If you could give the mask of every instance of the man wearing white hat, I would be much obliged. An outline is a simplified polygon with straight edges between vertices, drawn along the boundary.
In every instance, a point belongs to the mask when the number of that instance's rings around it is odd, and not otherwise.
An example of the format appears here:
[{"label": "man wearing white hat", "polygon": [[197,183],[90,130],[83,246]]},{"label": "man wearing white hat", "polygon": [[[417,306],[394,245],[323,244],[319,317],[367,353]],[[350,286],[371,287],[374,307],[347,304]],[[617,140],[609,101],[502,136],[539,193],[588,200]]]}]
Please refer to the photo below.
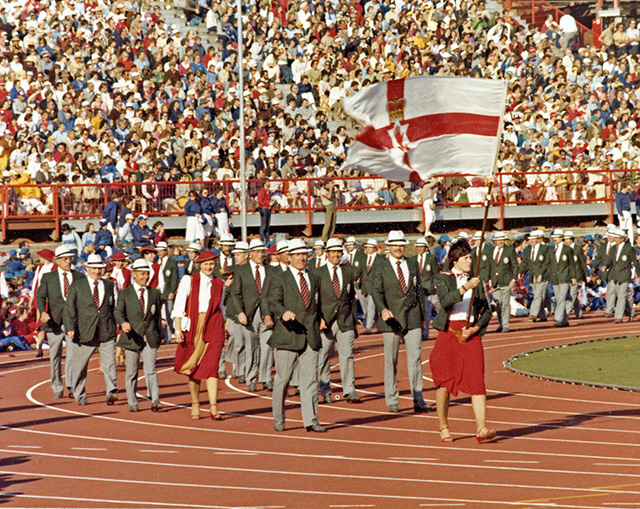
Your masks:
[{"label": "man wearing white hat", "polygon": [[193,242],[186,248],[186,252],[189,260],[185,267],[185,275],[190,275],[195,273],[199,271],[198,265],[194,262],[202,250],[202,248],[199,243]]},{"label": "man wearing white hat", "polygon": [[313,249],[315,253],[315,258],[310,261],[310,265],[309,269],[316,269],[324,265],[327,261],[327,256],[325,252],[325,243],[321,240],[317,240],[314,244]]},{"label": "man wearing white hat", "polygon": [[358,296],[364,317],[363,325],[365,334],[370,334],[376,320],[376,308],[371,294],[372,292],[370,283],[371,275],[374,268],[383,261],[383,258],[377,254],[377,241],[370,238],[364,244],[364,251],[363,256],[356,256],[354,263],[354,277],[360,281],[360,291]]},{"label": "man wearing white hat", "polygon": [[63,325],[63,309],[73,282],[80,279],[84,279],[84,274],[71,269],[74,254],[66,245],[56,247],[55,253],[57,268],[48,273],[43,274],[36,295],[36,304],[42,323],[41,330],[45,331],[50,348],[50,363],[51,385],[55,398],[61,398],[63,394],[62,369],[62,342],[66,342],[65,378],[70,397],[73,397],[71,368],[72,364],[72,354],[73,350],[70,339],[65,333]]},{"label": "man wearing white hat", "polygon": [[[266,344],[271,334],[263,320],[260,307],[260,301],[268,271],[272,270],[271,267],[265,267],[264,263],[266,247],[260,239],[253,239],[250,244],[249,253],[249,263],[235,268],[233,282],[229,288],[229,305],[234,309],[235,315],[234,319],[242,328],[242,339],[244,347],[245,358],[244,375],[249,391],[254,393],[257,389],[257,383],[261,382],[266,390],[272,390],[271,371],[273,363],[273,350]],[[271,320],[270,315],[267,321]]]},{"label": "man wearing white hat", "polygon": [[[472,267],[471,272],[475,274],[475,268],[477,264],[477,260],[480,253],[481,253],[481,257],[479,271],[478,275],[483,283],[487,284],[490,280],[491,270],[490,262],[493,246],[492,246],[486,242],[487,237],[484,238],[484,245],[480,247],[480,242],[482,235],[482,231],[478,231],[470,238],[470,245],[472,249]],[[447,266],[445,270],[449,270]]]},{"label": "man wearing white hat", "polygon": [[353,267],[355,267],[355,262],[357,257],[362,257],[363,253],[357,250],[357,242],[355,237],[351,236],[346,239],[345,244],[345,253],[348,258],[348,263]]},{"label": "man wearing white hat", "polygon": [[[219,367],[219,378],[226,378],[227,371],[223,360],[229,360],[232,366],[231,372],[231,376],[235,378],[240,378],[240,383],[245,383],[245,356],[242,326],[237,322],[236,317],[237,313],[232,305],[228,289],[226,291],[225,314],[228,319],[228,327],[229,337],[226,350],[221,357],[221,363]],[[245,265],[249,259],[249,243],[242,241],[238,241],[234,246],[232,250],[232,254],[234,258],[234,262],[232,266],[227,269],[234,272],[238,267]]]},{"label": "man wearing white hat", "polygon": [[529,237],[529,245],[524,249],[519,270],[521,275],[529,274],[529,279],[533,292],[533,298],[530,308],[529,318],[534,322],[547,320],[544,303],[547,301],[547,288],[551,261],[553,254],[553,250],[543,242],[544,234],[543,230],[534,230]]},{"label": "man wearing white hat", "polygon": [[586,258],[582,250],[582,246],[575,243],[575,234],[571,231],[565,231],[563,238],[565,244],[570,247],[573,252],[576,277],[578,284],[570,287],[569,299],[567,301],[567,316],[573,310],[575,317],[579,319],[583,317],[583,313],[578,294],[581,283],[590,282],[589,271],[586,262]]},{"label": "man wearing white hat", "polygon": [[397,363],[400,341],[404,341],[406,348],[408,374],[413,402],[413,409],[417,413],[428,411],[429,407],[423,399],[423,374],[421,358],[421,331],[423,319],[423,296],[419,270],[415,260],[405,258],[404,253],[407,242],[402,231],[398,230],[389,233],[386,243],[389,250],[389,258],[381,261],[373,270],[370,286],[372,295],[378,314],[378,331],[383,332],[384,352],[384,373],[385,401],[391,413],[399,412],[399,392],[397,386]]},{"label": "man wearing white hat", "polygon": [[506,333],[510,331],[511,297],[511,291],[515,288],[518,272],[518,263],[515,251],[512,246],[505,244],[507,237],[504,232],[496,232],[494,237],[495,245],[492,252],[491,259],[491,281],[493,289],[493,295],[496,300],[499,326],[496,332],[502,332]]},{"label": "man wearing white hat", "polygon": [[156,244],[156,251],[158,258],[157,266],[158,280],[157,289],[161,292],[163,315],[166,320],[166,324],[164,342],[168,343],[173,336],[173,322],[171,315],[179,282],[179,272],[177,264],[174,260],[169,257],[168,252],[169,247],[166,242],[161,241]]},{"label": "man wearing white hat", "polygon": [[616,228],[611,231],[614,241],[614,249],[611,249],[609,256],[605,263],[608,270],[607,293],[607,297],[611,292],[614,296],[615,310],[615,323],[621,323],[625,314],[629,316],[629,321],[632,321],[634,315],[632,302],[630,302],[628,288],[632,278],[632,266],[635,268],[636,274],[640,274],[640,265],[637,259],[634,248],[626,241],[626,231]]},{"label": "man wearing white hat", "polygon": [[424,297],[424,329],[422,332],[422,341],[429,340],[429,329],[431,318],[432,303],[430,298],[436,294],[435,283],[435,279],[439,272],[438,262],[435,256],[429,250],[429,245],[427,239],[423,237],[414,242],[417,254],[414,258],[419,270],[422,284]]},{"label": "man wearing white hat", "polygon": [[119,291],[117,304],[114,314],[116,320],[122,331],[116,346],[125,349],[125,362],[126,368],[125,383],[130,412],[138,412],[137,388],[140,357],[142,357],[145,380],[152,404],[151,410],[155,412],[162,410],[159,395],[158,375],[156,368],[156,360],[157,350],[162,340],[162,316],[161,312],[162,302],[160,291],[147,286],[150,275],[150,268],[148,263],[141,258],[137,258],[132,265],[132,285]]},{"label": "man wearing white hat", "polygon": [[[606,239],[601,244],[592,262],[592,270],[600,275],[601,280],[608,284],[608,276],[606,268],[606,262],[608,259],[612,250],[616,245],[612,231],[616,229],[615,225],[609,224],[606,228]],[[615,292],[611,292],[609,287],[607,288],[606,299],[605,316],[609,318],[613,316],[615,305]]]},{"label": "man wearing white hat", "polygon": [[308,432],[325,432],[326,428],[320,425],[317,415],[318,395],[318,352],[321,346],[319,326],[320,319],[319,298],[319,284],[316,276],[307,272],[308,252],[305,242],[301,239],[292,239],[289,245],[291,267],[279,277],[274,278],[268,297],[268,308],[275,324],[269,343],[274,350],[276,373],[274,384],[272,404],[275,431],[285,431],[285,417],[284,406],[287,390],[296,362],[299,366],[300,378],[300,395],[303,423]]},{"label": "man wearing white hat", "polygon": [[229,277],[231,267],[233,264],[233,259],[232,250],[235,245],[235,241],[232,234],[228,233],[223,233],[220,237],[219,243],[221,252],[217,262],[215,275],[225,280]]},{"label": "man wearing white hat", "polygon": [[115,355],[117,329],[114,315],[115,303],[115,285],[110,281],[101,278],[105,265],[100,256],[92,254],[88,257],[86,265],[87,277],[76,280],[71,285],[63,311],[63,323],[68,336],[73,340],[73,358],[72,371],[74,396],[78,404],[86,405],[86,381],[88,364],[92,354],[99,348],[101,361],[106,387],[107,404],[112,406],[117,399],[117,379]]},{"label": "man wearing white hat", "polygon": [[558,229],[553,231],[552,235],[552,239],[554,243],[553,256],[551,262],[549,281],[552,285],[556,301],[554,320],[554,326],[561,327],[569,326],[566,304],[567,296],[570,286],[574,286],[577,284],[573,252],[562,240],[564,234],[563,230]]},{"label": "man wearing white hat", "polygon": [[319,280],[320,292],[321,314],[322,319],[320,332],[322,341],[322,345],[319,355],[319,388],[325,403],[331,403],[330,368],[330,360],[334,347],[334,341],[338,351],[343,397],[349,403],[357,403],[361,401],[355,390],[355,381],[353,351],[353,345],[357,323],[356,312],[356,298],[353,271],[349,265],[340,266],[343,250],[342,244],[338,238],[330,238],[327,243],[327,263],[315,270]]}]

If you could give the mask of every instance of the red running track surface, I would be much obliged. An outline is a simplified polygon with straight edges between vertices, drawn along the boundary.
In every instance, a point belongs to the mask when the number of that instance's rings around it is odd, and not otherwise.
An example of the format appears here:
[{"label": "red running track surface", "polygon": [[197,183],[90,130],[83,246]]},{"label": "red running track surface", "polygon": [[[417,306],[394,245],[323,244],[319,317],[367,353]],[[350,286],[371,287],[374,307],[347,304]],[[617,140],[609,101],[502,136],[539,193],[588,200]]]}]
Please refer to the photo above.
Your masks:
[{"label": "red running track surface", "polygon": [[[341,399],[319,407],[319,418],[329,429],[326,434],[307,433],[302,426],[298,397],[288,397],[287,429],[283,434],[273,431],[270,392],[249,393],[232,378],[220,387],[220,410],[226,414],[222,423],[206,419],[206,405],[198,422],[190,420],[187,380],[171,371],[174,345],[163,346],[159,353],[161,398],[169,411],[152,414],[148,401],[140,400],[140,413],[129,413],[124,392],[124,370],[119,369],[120,399],[113,407],[105,405],[103,377],[97,372],[97,356],[90,362],[88,406],[80,407],[71,399],[53,399],[49,383],[48,357],[37,361],[32,351],[0,354],[0,506],[9,507],[302,507],[496,507],[619,508],[640,507],[640,398],[638,394],[542,381],[510,373],[501,365],[507,357],[531,349],[583,339],[637,333],[635,323],[614,324],[598,312],[563,329],[518,318],[513,320],[510,334],[490,333],[484,338],[488,394],[488,421],[499,432],[496,442],[479,445],[474,438],[475,427],[468,397],[454,399],[449,422],[455,441],[451,444],[440,443],[435,413],[413,415],[404,354],[401,348],[398,376],[401,414],[387,413],[383,395],[383,355],[381,334],[362,336],[355,343],[356,386],[364,403],[352,406]],[[427,361],[433,341],[423,343],[425,399],[433,403],[435,395]],[[341,395],[338,367],[333,366],[334,395]],[[138,390],[141,397],[147,393],[142,379]]]}]

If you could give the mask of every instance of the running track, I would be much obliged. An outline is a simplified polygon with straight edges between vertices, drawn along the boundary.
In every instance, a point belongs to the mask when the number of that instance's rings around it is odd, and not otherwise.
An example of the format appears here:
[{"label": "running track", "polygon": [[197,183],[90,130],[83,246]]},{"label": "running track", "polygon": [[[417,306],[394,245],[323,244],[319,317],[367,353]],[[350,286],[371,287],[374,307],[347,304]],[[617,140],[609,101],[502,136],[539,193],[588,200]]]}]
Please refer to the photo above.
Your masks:
[{"label": "running track", "polygon": [[[88,382],[89,404],[82,408],[69,399],[54,400],[48,384],[48,360],[34,360],[32,351],[0,355],[0,505],[8,507],[263,507],[481,507],[640,508],[640,403],[639,394],[541,381],[505,371],[502,361],[516,353],[548,345],[598,337],[637,333],[636,323],[614,324],[598,312],[564,330],[518,318],[513,320],[511,334],[488,333],[485,339],[489,423],[498,430],[498,441],[479,446],[468,398],[454,399],[450,422],[455,441],[451,444],[440,444],[435,414],[413,415],[403,352],[400,356],[399,381],[402,398],[401,414],[387,414],[382,393],[383,356],[381,335],[362,336],[356,340],[356,386],[365,402],[352,406],[341,400],[319,407],[319,420],[330,428],[326,434],[307,433],[303,428],[297,397],[289,397],[286,433],[273,432],[269,392],[248,393],[235,379],[221,385],[220,409],[227,413],[223,422],[189,420],[187,380],[171,372],[174,345],[163,346],[159,354],[161,398],[169,410],[160,414],[150,413],[147,400],[140,403],[141,413],[129,414],[124,391],[124,372],[119,370],[120,400],[109,408],[104,402],[104,383],[93,357]],[[425,400],[435,401],[427,359],[434,342],[423,343]],[[332,370],[335,395],[340,395],[338,368]],[[138,390],[145,395],[143,379]]]}]

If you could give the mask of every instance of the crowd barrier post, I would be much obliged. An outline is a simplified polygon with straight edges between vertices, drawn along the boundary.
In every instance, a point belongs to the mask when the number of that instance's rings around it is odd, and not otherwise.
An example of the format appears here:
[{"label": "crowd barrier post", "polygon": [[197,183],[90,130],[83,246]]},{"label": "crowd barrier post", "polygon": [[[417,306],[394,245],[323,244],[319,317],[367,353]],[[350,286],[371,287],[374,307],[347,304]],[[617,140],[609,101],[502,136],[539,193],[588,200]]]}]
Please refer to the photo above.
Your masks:
[{"label": "crowd barrier post", "polygon": [[[500,229],[503,230],[504,228],[504,205],[505,207],[503,192],[503,186],[502,173],[498,173],[497,176],[498,176],[499,192],[498,198],[499,202],[499,215]],[[487,198],[490,199],[490,197]]]},{"label": "crowd barrier post", "polygon": [[536,21],[535,20],[535,0],[531,0],[531,24],[534,25],[535,25]]},{"label": "crowd barrier post", "polygon": [[614,225],[615,221],[614,218],[616,214],[615,211],[615,200],[613,182],[613,176],[614,178],[613,172],[609,169],[609,184],[608,182],[609,190],[609,194],[610,212],[609,223]]}]

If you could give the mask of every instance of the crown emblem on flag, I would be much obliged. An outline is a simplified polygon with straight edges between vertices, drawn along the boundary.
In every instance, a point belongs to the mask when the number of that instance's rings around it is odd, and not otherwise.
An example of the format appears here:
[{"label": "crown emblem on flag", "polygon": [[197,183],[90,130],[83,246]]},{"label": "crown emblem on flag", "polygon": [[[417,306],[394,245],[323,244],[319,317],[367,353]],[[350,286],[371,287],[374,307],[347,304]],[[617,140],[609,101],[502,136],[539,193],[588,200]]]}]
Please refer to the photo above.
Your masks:
[{"label": "crown emblem on flag", "polygon": [[403,120],[404,116],[404,109],[406,101],[403,97],[394,96],[393,99],[387,102],[387,109],[389,117],[390,122],[394,122],[398,121]]}]

